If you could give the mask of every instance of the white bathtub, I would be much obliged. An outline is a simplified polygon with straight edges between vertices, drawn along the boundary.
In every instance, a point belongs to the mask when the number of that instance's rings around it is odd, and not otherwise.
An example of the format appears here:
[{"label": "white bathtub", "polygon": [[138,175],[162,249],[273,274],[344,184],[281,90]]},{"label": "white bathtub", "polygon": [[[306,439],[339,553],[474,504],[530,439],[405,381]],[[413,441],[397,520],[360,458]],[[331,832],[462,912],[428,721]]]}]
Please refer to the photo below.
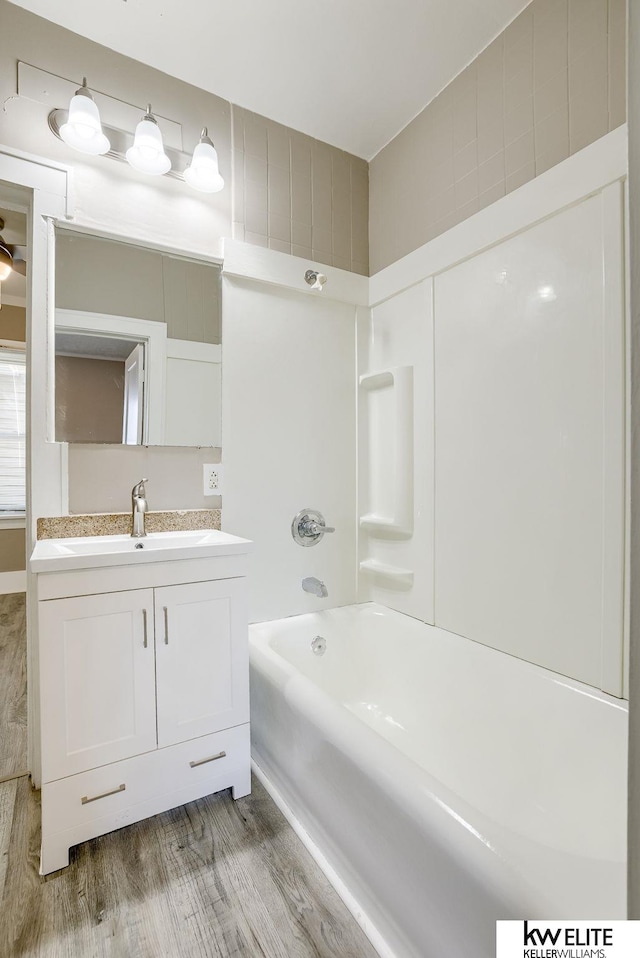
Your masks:
[{"label": "white bathtub", "polygon": [[[494,958],[495,922],[497,918],[625,918],[626,741],[627,715],[625,704],[570,680],[374,604],[363,604],[259,624],[250,627],[253,754],[257,763],[393,952],[405,958]],[[326,638],[326,654],[315,656],[310,644],[317,634]]]}]

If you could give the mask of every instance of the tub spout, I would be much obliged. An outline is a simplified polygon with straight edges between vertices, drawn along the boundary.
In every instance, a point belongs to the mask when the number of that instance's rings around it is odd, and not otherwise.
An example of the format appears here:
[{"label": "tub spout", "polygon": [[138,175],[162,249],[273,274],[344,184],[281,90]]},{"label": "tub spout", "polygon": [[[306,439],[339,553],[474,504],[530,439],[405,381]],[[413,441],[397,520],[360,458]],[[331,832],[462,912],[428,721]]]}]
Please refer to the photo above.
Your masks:
[{"label": "tub spout", "polygon": [[315,595],[321,598],[324,598],[328,596],[328,592],[327,588],[323,582],[314,577],[307,577],[302,580],[302,587],[304,591]]}]

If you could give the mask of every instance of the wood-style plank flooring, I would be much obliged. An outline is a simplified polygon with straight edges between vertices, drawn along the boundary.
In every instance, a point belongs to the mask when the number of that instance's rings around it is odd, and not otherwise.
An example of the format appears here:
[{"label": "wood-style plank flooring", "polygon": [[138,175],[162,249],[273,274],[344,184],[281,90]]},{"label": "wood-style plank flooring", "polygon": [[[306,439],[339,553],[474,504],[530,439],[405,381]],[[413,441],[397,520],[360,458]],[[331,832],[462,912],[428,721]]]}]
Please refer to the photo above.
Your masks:
[{"label": "wood-style plank flooring", "polygon": [[0,595],[0,781],[14,775],[23,774],[27,768],[27,723],[25,593]]},{"label": "wood-style plank flooring", "polygon": [[[254,778],[252,794],[234,803],[228,790],[77,846],[68,868],[43,878],[38,875],[40,832],[39,792],[33,791],[26,776],[0,784],[0,958],[375,958],[376,952],[262,786]],[[17,619],[23,615],[18,602]]]}]

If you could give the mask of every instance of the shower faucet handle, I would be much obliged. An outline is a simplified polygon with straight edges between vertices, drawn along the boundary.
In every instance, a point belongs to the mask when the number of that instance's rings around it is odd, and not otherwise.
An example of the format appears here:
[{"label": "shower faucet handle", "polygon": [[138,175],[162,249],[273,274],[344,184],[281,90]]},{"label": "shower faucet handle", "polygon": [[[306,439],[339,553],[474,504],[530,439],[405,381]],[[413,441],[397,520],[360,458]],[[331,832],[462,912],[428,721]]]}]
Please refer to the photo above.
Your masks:
[{"label": "shower faucet handle", "polygon": [[309,519],[301,523],[304,535],[311,536],[322,535],[326,533],[333,533],[336,531],[334,527],[329,527],[314,520]]},{"label": "shower faucet handle", "polygon": [[335,528],[326,525],[324,517],[320,512],[310,509],[303,509],[293,519],[291,528],[292,536],[299,545],[306,547],[312,546],[318,543],[326,533],[335,533]]}]

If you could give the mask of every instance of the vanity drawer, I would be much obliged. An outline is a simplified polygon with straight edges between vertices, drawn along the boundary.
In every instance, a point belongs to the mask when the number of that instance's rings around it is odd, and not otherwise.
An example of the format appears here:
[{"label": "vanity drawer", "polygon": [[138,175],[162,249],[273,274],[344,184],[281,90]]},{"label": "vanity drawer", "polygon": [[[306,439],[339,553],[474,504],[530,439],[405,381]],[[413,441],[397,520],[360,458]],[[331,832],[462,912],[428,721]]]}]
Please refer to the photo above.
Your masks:
[{"label": "vanity drawer", "polygon": [[[107,816],[124,816],[128,808],[143,801],[147,794],[145,783],[147,778],[145,756],[139,756],[134,759],[118,762],[42,785],[42,818],[43,830],[60,831]],[[116,823],[113,828],[121,827]],[[123,819],[122,824],[128,823]]]},{"label": "vanity drawer", "polygon": [[248,723],[159,750],[158,754],[163,757],[163,767],[170,780],[176,783],[186,783],[205,779],[213,775],[224,775],[229,771],[250,762],[250,727]]},{"label": "vanity drawer", "polygon": [[[230,786],[243,774],[247,774],[250,766],[250,744],[249,723],[158,750],[42,785],[42,811],[43,829],[57,832],[102,818],[110,818],[110,830],[121,827],[148,815],[179,805]],[[135,812],[135,806],[145,806],[155,802],[155,810],[139,816]]]}]

